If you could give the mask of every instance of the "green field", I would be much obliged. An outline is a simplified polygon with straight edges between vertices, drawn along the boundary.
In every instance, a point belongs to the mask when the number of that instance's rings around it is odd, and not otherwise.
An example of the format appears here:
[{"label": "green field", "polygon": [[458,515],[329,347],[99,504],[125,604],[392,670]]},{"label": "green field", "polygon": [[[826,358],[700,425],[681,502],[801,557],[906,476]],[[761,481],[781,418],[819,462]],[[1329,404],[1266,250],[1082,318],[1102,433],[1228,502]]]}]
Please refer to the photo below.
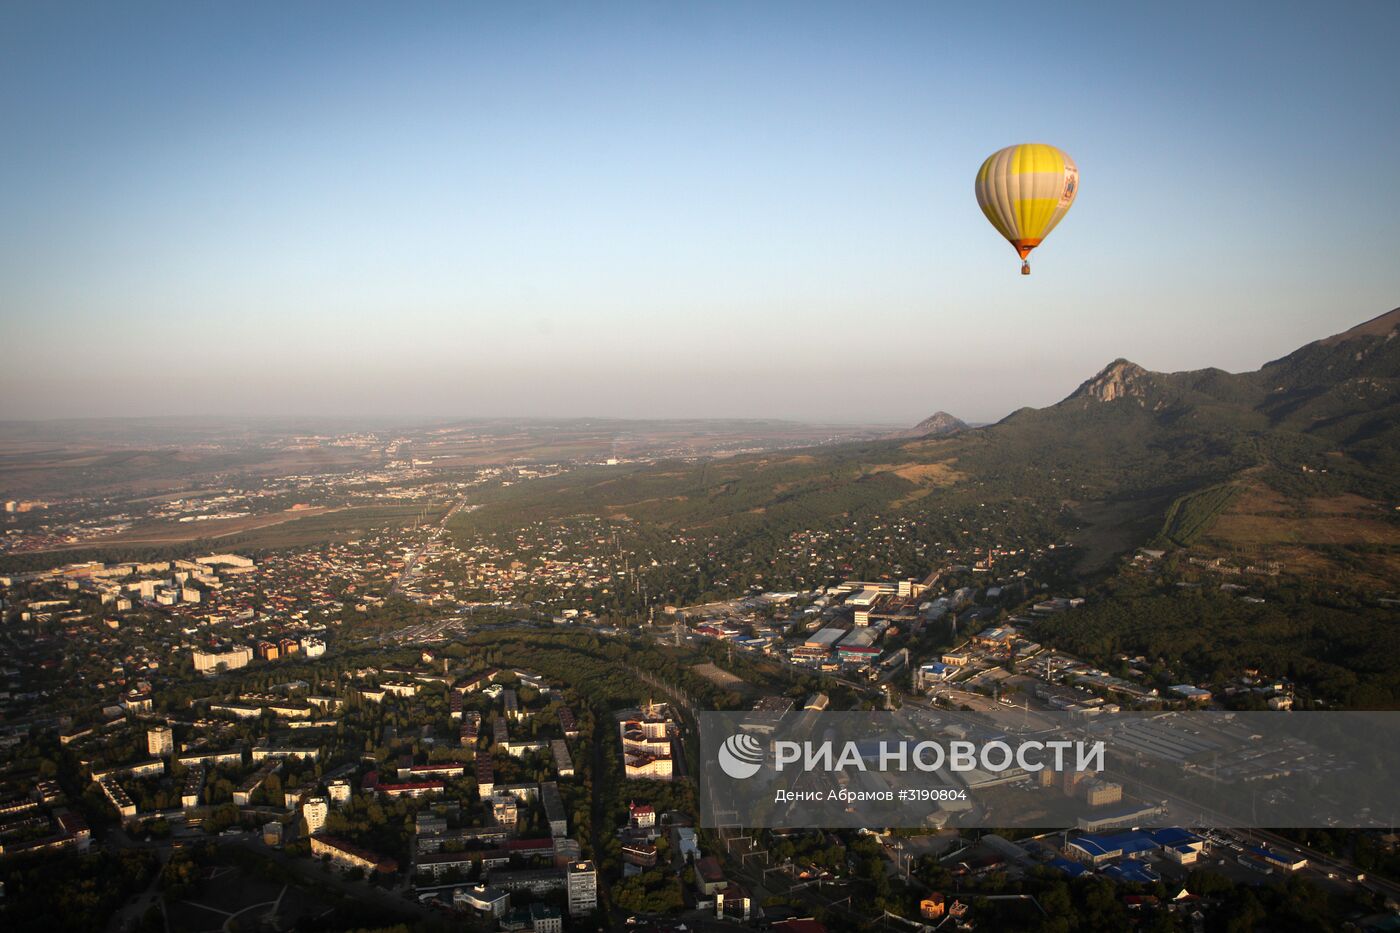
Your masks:
[{"label": "green field", "polygon": [[1184,547],[1191,545],[1210,529],[1216,520],[1239,496],[1241,487],[1232,484],[1212,487],[1180,497],[1173,501],[1166,514],[1159,536],[1162,541]]}]

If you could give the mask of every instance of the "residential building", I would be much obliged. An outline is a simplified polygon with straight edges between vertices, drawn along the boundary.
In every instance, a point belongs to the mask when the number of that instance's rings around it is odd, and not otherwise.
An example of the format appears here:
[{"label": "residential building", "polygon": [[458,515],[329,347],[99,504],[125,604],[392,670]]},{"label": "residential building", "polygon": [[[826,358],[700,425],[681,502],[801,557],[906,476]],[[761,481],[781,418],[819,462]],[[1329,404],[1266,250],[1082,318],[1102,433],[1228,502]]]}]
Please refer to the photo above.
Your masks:
[{"label": "residential building", "polygon": [[181,806],[186,812],[199,806],[201,794],[203,789],[206,771],[203,765],[197,765],[187,770],[186,779],[181,798]]},{"label": "residential building", "polygon": [[546,869],[491,870],[485,879],[488,885],[512,891],[527,890],[534,894],[541,894],[566,887],[565,873],[556,867]]},{"label": "residential building", "polygon": [[597,876],[594,864],[590,859],[571,863],[566,870],[566,880],[568,911],[570,916],[581,916],[593,912],[597,906]]},{"label": "residential building", "polygon": [[329,798],[335,804],[340,805],[348,802],[352,795],[352,788],[349,781],[344,779],[338,779],[327,782],[326,786]]},{"label": "residential building", "polygon": [[696,872],[696,882],[698,893],[703,896],[713,896],[727,884],[720,863],[712,856],[701,857],[695,864]]},{"label": "residential building", "polygon": [[510,892],[486,885],[478,884],[465,888],[456,888],[453,898],[454,905],[460,909],[469,909],[487,917],[502,918],[510,908]]},{"label": "residential building", "polygon": [[94,782],[100,782],[108,778],[123,777],[146,777],[164,774],[166,769],[164,759],[151,759],[143,761],[92,771],[91,776]]},{"label": "residential building", "polygon": [[539,902],[529,904],[530,930],[534,933],[563,933],[563,918],[559,910],[551,905]]},{"label": "residential building", "polygon": [[540,784],[540,795],[552,836],[558,838],[566,836],[568,831],[567,826],[567,816],[556,782],[545,782]]},{"label": "residential building", "polygon": [[196,650],[192,654],[194,669],[197,673],[212,674],[224,670],[233,670],[246,666],[253,658],[253,650],[246,646],[240,646],[221,652],[209,652]]},{"label": "residential building", "polygon": [[147,731],[148,754],[155,757],[160,757],[171,754],[174,748],[173,732],[169,726],[157,726]]},{"label": "residential building", "polygon": [[307,825],[307,833],[313,836],[324,828],[329,811],[329,806],[327,800],[321,797],[310,797],[302,805],[302,815]]},{"label": "residential building", "polygon": [[392,874],[398,870],[397,862],[336,838],[323,835],[313,835],[310,839],[312,856],[319,858],[327,858],[333,864],[345,870],[359,868],[368,873]]},{"label": "residential building", "polygon": [[656,823],[656,814],[652,805],[629,803],[629,821],[634,828],[647,829],[655,827]]},{"label": "residential building", "polygon": [[106,796],[123,820],[130,820],[135,818],[137,814],[137,808],[125,791],[115,778],[109,777],[98,781],[98,786]]},{"label": "residential building", "polygon": [[553,739],[550,744],[557,774],[561,778],[574,777],[574,765],[566,741],[562,739]]},{"label": "residential building", "polygon": [[483,801],[494,824],[503,827],[512,828],[516,825],[518,816],[518,802],[515,797],[507,794],[501,794],[487,798]]},{"label": "residential building", "polygon": [[1103,780],[1096,780],[1089,783],[1086,788],[1085,795],[1086,802],[1092,807],[1099,807],[1118,803],[1123,799],[1122,787],[1119,783]]},{"label": "residential building", "polygon": [[672,736],[676,728],[664,704],[649,703],[634,716],[624,717],[619,724],[622,740],[625,774],[629,779],[646,778],[670,780],[673,772],[672,751]]},{"label": "residential building", "polygon": [[188,767],[199,765],[205,767],[238,766],[243,764],[243,749],[235,748],[226,750],[203,749],[187,752],[179,756],[177,760],[181,766]]}]

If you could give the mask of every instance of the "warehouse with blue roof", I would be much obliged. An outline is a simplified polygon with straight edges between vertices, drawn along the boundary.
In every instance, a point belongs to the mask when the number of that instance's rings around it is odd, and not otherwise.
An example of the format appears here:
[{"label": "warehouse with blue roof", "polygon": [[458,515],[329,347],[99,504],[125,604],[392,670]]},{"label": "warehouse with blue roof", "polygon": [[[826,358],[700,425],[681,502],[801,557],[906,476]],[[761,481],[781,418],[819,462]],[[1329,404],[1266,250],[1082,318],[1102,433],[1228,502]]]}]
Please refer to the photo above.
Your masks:
[{"label": "warehouse with blue roof", "polygon": [[1298,871],[1306,867],[1308,863],[1306,859],[1298,856],[1289,856],[1261,846],[1252,846],[1247,851],[1250,856],[1271,867],[1290,872]]},{"label": "warehouse with blue roof", "polygon": [[1121,858],[1157,849],[1159,845],[1148,833],[1139,831],[1128,831],[1114,834],[1084,834],[1068,842],[1066,854],[1080,861],[1096,866]]},{"label": "warehouse with blue roof", "polygon": [[1055,857],[1047,863],[1049,867],[1060,871],[1072,879],[1077,878],[1084,874],[1090,870],[1087,866],[1070,860],[1063,857]]},{"label": "warehouse with blue roof", "polygon": [[1068,841],[1065,854],[1081,862],[1096,866],[1160,849],[1166,857],[1185,865],[1194,862],[1204,847],[1204,840],[1199,836],[1179,827],[1147,831],[1134,830],[1108,834],[1085,834]]},{"label": "warehouse with blue roof", "polygon": [[1121,882],[1147,884],[1151,884],[1160,880],[1160,876],[1145,862],[1134,859],[1125,859],[1103,869],[1102,873],[1104,877]]}]

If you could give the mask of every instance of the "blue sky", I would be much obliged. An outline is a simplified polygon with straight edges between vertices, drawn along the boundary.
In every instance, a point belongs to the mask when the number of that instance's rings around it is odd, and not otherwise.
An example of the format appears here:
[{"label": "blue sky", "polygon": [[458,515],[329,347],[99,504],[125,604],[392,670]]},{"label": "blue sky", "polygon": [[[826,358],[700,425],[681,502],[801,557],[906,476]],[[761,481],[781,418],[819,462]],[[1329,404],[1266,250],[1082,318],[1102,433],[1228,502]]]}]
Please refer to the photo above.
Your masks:
[{"label": "blue sky", "polygon": [[[0,417],[179,414],[751,416],[910,423],[941,407],[973,421],[1056,400],[1118,355],[1155,369],[1248,368],[1399,305],[1400,81],[1392,64],[1399,4],[631,4],[13,4],[0,7]],[[1050,141],[1076,158],[1083,182],[1075,208],[1035,256],[1031,278],[976,208],[972,176],[990,151],[1020,141]]]}]

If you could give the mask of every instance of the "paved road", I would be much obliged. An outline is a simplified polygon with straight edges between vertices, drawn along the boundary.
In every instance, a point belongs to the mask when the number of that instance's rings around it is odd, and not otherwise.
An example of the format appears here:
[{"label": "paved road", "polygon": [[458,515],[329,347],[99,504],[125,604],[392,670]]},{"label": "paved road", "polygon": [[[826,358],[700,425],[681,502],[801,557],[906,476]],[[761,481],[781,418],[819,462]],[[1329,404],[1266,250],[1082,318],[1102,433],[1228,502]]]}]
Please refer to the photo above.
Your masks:
[{"label": "paved road", "polygon": [[[1274,850],[1301,855],[1309,860],[1310,866],[1320,866],[1324,871],[1329,869],[1340,874],[1345,878],[1354,877],[1360,870],[1349,861],[1329,856],[1309,847],[1292,841],[1266,830],[1236,830],[1237,834]],[[1364,887],[1392,898],[1400,899],[1400,884],[1368,874],[1366,880],[1359,883]]]},{"label": "paved road", "polygon": [[425,542],[417,548],[406,563],[403,570],[390,588],[389,594],[393,595],[397,593],[401,585],[409,581],[419,561],[425,552],[438,540],[445,529],[447,522],[465,503],[465,496],[456,502],[446,513]]}]

